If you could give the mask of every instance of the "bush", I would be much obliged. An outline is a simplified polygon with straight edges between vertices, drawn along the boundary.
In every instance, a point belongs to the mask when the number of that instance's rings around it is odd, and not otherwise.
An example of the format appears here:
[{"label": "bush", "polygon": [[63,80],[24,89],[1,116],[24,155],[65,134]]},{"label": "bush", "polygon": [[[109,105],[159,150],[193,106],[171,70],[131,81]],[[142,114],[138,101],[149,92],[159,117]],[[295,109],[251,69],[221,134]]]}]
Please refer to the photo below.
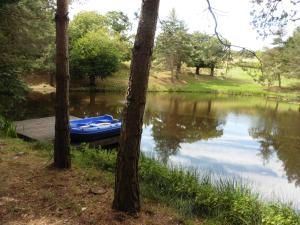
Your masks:
[{"label": "bush", "polygon": [[300,219],[299,215],[296,214],[294,210],[293,210],[289,207],[285,205],[279,204],[270,204],[263,207],[262,218],[262,225],[299,225],[300,223]]},{"label": "bush", "polygon": [[81,146],[77,148],[72,150],[73,159],[77,164],[83,167],[93,167],[99,169],[108,171],[113,172],[115,171],[116,159],[117,155],[115,151],[111,151],[109,152],[104,150],[98,149],[93,149],[89,148],[88,144],[82,144]]},{"label": "bush", "polygon": [[14,125],[13,126],[12,122],[6,119],[0,115],[0,134],[6,137],[13,137],[13,138],[17,137],[16,129]]},{"label": "bush", "polygon": [[84,36],[76,41],[75,42],[70,54],[70,61],[71,75],[83,77],[89,77],[91,82],[91,86],[95,86],[95,78],[98,77],[104,78],[110,75],[118,70],[121,61],[124,56],[123,48],[122,42],[116,37],[109,37],[108,32],[101,30],[96,31],[92,31],[88,33]]}]

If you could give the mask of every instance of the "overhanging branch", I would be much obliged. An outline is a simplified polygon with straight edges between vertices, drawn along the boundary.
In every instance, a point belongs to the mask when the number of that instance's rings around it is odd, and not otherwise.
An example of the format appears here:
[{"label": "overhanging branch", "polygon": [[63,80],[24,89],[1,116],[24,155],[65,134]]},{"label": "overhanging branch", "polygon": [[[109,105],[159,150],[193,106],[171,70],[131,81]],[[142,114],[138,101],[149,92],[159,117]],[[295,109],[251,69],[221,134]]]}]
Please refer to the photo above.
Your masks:
[{"label": "overhanging branch", "polygon": [[210,1],[208,0],[206,0],[208,5],[208,9],[212,16],[215,24],[214,31],[215,34],[219,42],[227,48],[230,49],[232,47],[241,49],[250,53],[259,61],[260,65],[260,69],[263,75],[263,65],[262,61],[258,55],[253,51],[244,47],[237,45],[227,43],[222,36],[222,35],[219,34],[218,29],[218,21],[211,5]]}]

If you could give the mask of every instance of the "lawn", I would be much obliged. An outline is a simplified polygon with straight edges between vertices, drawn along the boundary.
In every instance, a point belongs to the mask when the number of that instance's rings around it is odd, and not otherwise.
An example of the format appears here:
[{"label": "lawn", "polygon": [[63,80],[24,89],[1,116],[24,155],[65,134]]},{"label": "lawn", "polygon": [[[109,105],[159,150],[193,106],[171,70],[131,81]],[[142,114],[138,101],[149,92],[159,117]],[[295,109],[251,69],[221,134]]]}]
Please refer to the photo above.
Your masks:
[{"label": "lawn", "polygon": [[[208,76],[208,70],[202,70],[203,75],[197,76],[193,73],[194,69],[185,67],[184,66],[178,80],[172,80],[170,71],[161,70],[154,68],[150,71],[149,86],[148,91],[153,92],[184,92],[207,93],[221,94],[238,95],[247,96],[245,95],[265,96],[277,98],[282,100],[299,101],[300,97],[300,80],[296,79],[288,79],[284,78],[282,81],[283,86],[281,89],[275,86],[270,88],[261,85],[255,82],[247,72],[238,67],[235,67],[228,70],[226,75],[224,69],[218,69],[215,77]],[[124,63],[118,72],[104,80],[98,80],[96,90],[101,91],[126,91],[128,83],[129,71],[129,63]],[[73,80],[71,83],[71,91],[85,91],[89,89],[87,80]]]}]

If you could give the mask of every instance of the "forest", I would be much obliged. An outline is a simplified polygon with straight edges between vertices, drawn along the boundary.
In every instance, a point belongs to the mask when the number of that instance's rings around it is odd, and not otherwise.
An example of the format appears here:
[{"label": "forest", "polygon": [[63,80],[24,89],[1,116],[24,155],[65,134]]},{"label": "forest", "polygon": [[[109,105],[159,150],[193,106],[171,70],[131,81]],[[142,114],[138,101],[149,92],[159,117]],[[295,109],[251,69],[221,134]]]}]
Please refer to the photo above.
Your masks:
[{"label": "forest", "polygon": [[[155,224],[252,225],[300,225],[299,203],[300,195],[300,148],[300,66],[299,62],[300,44],[300,29],[297,25],[300,2],[292,0],[249,0],[253,9],[249,9],[252,26],[261,38],[271,38],[272,42],[263,48],[253,50],[245,46],[240,46],[225,37],[219,32],[216,1],[203,0],[214,33],[191,29],[176,7],[170,8],[166,17],[159,16],[161,0],[144,0],[133,7],[139,9],[133,17],[125,12],[113,9],[105,12],[83,10],[71,15],[75,3],[85,5],[90,0],[2,0],[0,7],[0,224]],[[118,141],[112,145],[98,144],[88,142],[74,143],[72,137],[74,118],[97,118],[101,115],[110,116],[121,124],[118,135]],[[52,140],[28,138],[16,125],[28,120],[34,126],[39,124],[34,120],[54,118],[51,124],[43,130],[51,130]],[[43,131],[28,130],[43,137]],[[84,123],[79,129],[86,128]],[[293,31],[289,31],[292,23]]]}]

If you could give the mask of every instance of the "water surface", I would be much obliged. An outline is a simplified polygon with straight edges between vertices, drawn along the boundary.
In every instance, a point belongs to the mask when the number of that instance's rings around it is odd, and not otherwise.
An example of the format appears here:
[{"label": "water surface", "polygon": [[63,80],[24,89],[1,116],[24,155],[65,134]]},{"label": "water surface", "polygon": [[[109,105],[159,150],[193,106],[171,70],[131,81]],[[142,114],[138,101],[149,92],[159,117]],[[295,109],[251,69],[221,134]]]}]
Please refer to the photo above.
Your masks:
[{"label": "water surface", "polygon": [[[164,163],[179,165],[196,168],[200,171],[211,171],[223,177],[238,177],[251,185],[266,198],[277,199],[285,201],[292,201],[296,204],[300,204],[300,117],[299,106],[268,100],[263,98],[247,97],[231,97],[197,94],[149,94],[145,113],[142,143],[142,150],[145,154],[156,157]],[[120,118],[125,100],[123,94],[85,93],[72,93],[70,97],[70,111],[72,115],[80,117],[109,114]],[[29,96],[28,101],[17,110],[17,114],[12,116],[19,119],[53,116],[54,95],[35,95]]]}]

